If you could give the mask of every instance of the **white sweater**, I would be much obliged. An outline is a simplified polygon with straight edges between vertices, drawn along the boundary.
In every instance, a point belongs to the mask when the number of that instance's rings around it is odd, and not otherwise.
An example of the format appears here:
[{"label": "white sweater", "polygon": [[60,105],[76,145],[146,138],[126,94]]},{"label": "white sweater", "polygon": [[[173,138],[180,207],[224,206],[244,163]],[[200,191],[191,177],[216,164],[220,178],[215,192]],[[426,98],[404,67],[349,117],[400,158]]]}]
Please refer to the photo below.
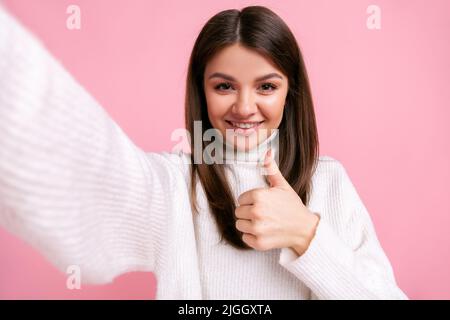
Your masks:
[{"label": "white sweater", "polygon": [[[69,265],[79,265],[83,283],[106,283],[128,271],[152,271],[157,279],[156,299],[408,299],[397,286],[391,266],[378,240],[370,217],[341,163],[330,157],[321,156],[313,178],[313,193],[308,208],[321,216],[315,235],[307,251],[300,257],[289,248],[260,251],[241,251],[219,241],[219,235],[202,189],[198,184],[199,215],[192,215],[188,191],[190,166],[184,162],[185,154],[145,152],[136,147],[105,111],[44,47],[41,42],[28,32],[13,18],[0,7],[0,225],[29,242],[64,273]],[[236,164],[227,173],[236,198],[244,191],[267,185],[254,162]]]}]

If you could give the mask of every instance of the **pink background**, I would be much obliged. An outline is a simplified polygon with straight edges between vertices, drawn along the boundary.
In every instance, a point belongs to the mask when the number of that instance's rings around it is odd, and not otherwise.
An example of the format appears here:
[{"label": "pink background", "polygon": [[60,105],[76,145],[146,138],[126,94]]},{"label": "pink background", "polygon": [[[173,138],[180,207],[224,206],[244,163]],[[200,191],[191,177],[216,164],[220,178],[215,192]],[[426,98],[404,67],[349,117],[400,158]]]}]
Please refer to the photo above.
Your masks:
[{"label": "pink background", "polygon": [[[446,0],[347,1],[245,1],[51,0],[6,0],[5,5],[43,40],[50,50],[91,93],[139,146],[148,151],[170,150],[174,144],[169,137],[174,128],[183,127],[184,82],[189,54],[196,36],[207,19],[221,10],[255,4],[266,5],[279,14],[287,23],[295,34],[303,51],[310,77],[316,108],[322,155],[330,155],[343,163],[372,217],[380,240],[394,268],[398,283],[411,299],[450,299],[450,196],[449,192],[450,168],[450,105],[450,2]],[[148,273],[131,273],[117,278],[113,284],[102,286],[83,286],[81,290],[68,290],[65,286],[66,278],[22,241],[0,229],[0,298],[64,298],[147,299],[154,298],[156,282],[154,276]],[[81,30],[67,30],[66,25],[66,8],[71,3],[81,7]],[[369,30],[366,26],[366,9],[371,3],[381,7],[381,30]]]}]

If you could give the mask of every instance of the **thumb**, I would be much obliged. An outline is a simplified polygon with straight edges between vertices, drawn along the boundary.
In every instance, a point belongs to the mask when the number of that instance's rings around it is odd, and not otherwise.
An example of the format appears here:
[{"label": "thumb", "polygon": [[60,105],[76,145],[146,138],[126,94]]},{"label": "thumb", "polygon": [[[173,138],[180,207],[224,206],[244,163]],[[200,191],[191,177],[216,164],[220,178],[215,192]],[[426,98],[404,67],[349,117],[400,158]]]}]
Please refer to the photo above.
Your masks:
[{"label": "thumb", "polygon": [[265,174],[267,175],[267,179],[270,184],[271,187],[290,187],[289,183],[286,180],[279,169],[277,164],[274,158],[273,152],[271,148],[269,148],[269,149],[266,153],[264,161]]}]

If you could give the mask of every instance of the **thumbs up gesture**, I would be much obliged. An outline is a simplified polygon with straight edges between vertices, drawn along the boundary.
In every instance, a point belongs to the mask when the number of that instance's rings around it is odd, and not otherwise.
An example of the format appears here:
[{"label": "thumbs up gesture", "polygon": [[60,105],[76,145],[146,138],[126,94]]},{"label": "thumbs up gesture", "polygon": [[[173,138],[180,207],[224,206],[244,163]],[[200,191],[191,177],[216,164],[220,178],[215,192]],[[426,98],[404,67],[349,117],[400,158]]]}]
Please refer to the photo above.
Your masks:
[{"label": "thumbs up gesture", "polygon": [[236,228],[243,233],[242,239],[248,246],[261,251],[277,248],[292,248],[300,256],[306,251],[314,236],[317,225],[319,222],[319,216],[311,212],[303,203],[301,199],[285,179],[281,173],[269,149],[265,156],[264,163],[264,167],[268,173],[267,179],[270,185],[270,188],[259,188],[250,190],[241,194],[238,198],[238,206],[235,211],[235,216],[237,217]]}]

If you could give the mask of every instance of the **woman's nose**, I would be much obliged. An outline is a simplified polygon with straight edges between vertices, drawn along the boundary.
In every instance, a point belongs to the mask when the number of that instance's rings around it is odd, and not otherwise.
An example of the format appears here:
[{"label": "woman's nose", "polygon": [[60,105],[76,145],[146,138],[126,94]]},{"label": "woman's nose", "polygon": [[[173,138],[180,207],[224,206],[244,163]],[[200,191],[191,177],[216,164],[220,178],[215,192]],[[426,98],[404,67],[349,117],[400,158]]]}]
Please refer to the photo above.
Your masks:
[{"label": "woman's nose", "polygon": [[234,104],[232,108],[232,113],[241,118],[246,118],[257,112],[257,107],[255,101],[252,96],[251,94],[245,92],[238,94],[237,100]]}]

